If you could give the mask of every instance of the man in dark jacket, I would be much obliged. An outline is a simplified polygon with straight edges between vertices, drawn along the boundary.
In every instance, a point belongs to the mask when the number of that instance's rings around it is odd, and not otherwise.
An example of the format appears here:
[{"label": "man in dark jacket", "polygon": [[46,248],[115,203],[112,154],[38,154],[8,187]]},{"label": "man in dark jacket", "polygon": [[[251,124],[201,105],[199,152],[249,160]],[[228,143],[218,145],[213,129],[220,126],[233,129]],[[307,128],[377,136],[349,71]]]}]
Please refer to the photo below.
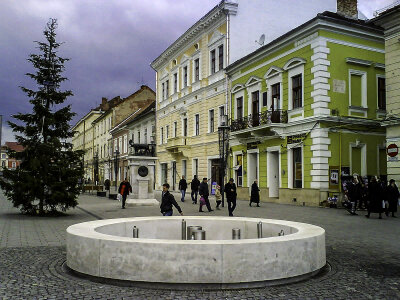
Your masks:
[{"label": "man in dark jacket", "polygon": [[225,184],[224,190],[226,194],[228,206],[229,216],[233,216],[233,211],[235,210],[236,206],[236,199],[237,195],[236,190],[236,186],[234,182],[233,178],[230,178],[229,182]]},{"label": "man in dark jacket", "polygon": [[162,198],[160,207],[161,213],[165,216],[172,216],[173,212],[172,205],[177,209],[179,213],[183,216],[183,213],[181,209],[175,200],[173,195],[169,193],[169,187],[170,187],[168,183],[164,183],[163,186]]},{"label": "man in dark jacket", "polygon": [[399,191],[394,179],[389,180],[389,184],[386,190],[386,199],[388,200],[389,204],[388,212],[390,212],[392,213],[392,217],[396,217],[395,214],[395,212],[397,212],[398,201],[399,195]]},{"label": "man in dark jacket", "polygon": [[130,184],[127,180],[127,178],[125,178],[121,183],[118,190],[118,193],[122,195],[122,209],[125,209],[125,204],[127,196],[128,194],[129,196],[129,192],[132,192],[132,188]]},{"label": "man in dark jacket", "polygon": [[185,176],[182,176],[182,178],[179,182],[179,190],[180,190],[182,195],[181,200],[183,203],[184,201],[187,187],[187,183],[185,179]]},{"label": "man in dark jacket", "polygon": [[[199,195],[205,199],[205,203],[209,212],[213,211],[211,208],[209,200],[208,201],[209,191],[207,181],[208,181],[207,178],[203,178],[203,180],[199,187]],[[202,205],[203,205],[200,201],[200,205],[199,212],[203,212],[202,209]]]},{"label": "man in dark jacket", "polygon": [[[191,182],[191,196],[193,204],[197,204],[198,189],[199,189],[200,182],[197,178],[197,175],[194,175],[194,177],[192,181]],[[195,197],[192,196],[195,195]]]}]

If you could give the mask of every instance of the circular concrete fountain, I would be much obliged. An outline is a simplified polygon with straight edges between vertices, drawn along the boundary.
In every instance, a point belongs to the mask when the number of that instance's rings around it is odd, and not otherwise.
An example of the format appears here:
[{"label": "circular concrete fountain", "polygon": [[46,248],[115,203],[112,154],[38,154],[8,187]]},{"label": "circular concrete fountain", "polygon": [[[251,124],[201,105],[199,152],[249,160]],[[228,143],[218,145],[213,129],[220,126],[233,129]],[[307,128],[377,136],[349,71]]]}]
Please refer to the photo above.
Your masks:
[{"label": "circular concrete fountain", "polygon": [[[80,223],[67,228],[67,267],[76,273],[113,281],[117,280],[150,287],[162,287],[217,288],[256,287],[298,281],[314,275],[326,265],[325,240],[325,232],[322,228],[308,224],[280,220],[251,218],[209,217],[186,216],[184,217],[151,217],[112,219]],[[206,231],[207,240],[182,240],[182,219],[186,220],[186,226],[199,225]],[[241,239],[232,240],[232,232],[233,228],[240,229]],[[262,238],[258,238],[257,224],[262,221]],[[134,226],[139,229],[139,238],[131,238]]]}]

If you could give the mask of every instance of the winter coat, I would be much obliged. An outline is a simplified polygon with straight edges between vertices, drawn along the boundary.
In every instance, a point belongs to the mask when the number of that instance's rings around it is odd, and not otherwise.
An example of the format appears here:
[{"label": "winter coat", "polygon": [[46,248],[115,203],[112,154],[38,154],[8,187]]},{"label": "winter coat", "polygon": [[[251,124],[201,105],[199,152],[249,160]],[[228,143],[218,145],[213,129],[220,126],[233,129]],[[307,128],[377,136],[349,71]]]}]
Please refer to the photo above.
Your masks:
[{"label": "winter coat", "polygon": [[126,196],[129,195],[129,192],[132,192],[132,188],[129,182],[128,181],[125,181],[121,182],[121,183],[119,187],[118,192],[118,193],[122,195],[122,196]]},{"label": "winter coat", "polygon": [[398,201],[399,195],[399,191],[397,186],[395,184],[394,186],[390,185],[386,188],[386,200],[388,200],[389,204],[389,212],[397,212]]},{"label": "winter coat", "polygon": [[382,201],[383,191],[380,184],[379,183],[375,181],[374,183],[373,181],[369,183],[368,188],[368,199],[369,203],[368,206],[368,211],[377,213],[381,213],[383,212],[383,208]]},{"label": "winter coat", "polygon": [[199,187],[199,195],[204,197],[208,197],[209,195],[209,193],[208,184],[204,182],[201,182],[200,186]]},{"label": "winter coat", "polygon": [[196,178],[194,178],[191,182],[191,190],[194,191],[198,191],[200,183],[200,181]]},{"label": "winter coat", "polygon": [[255,203],[259,203],[260,202],[259,191],[260,191],[257,184],[255,182],[252,184],[251,191],[251,196],[250,201]]},{"label": "winter coat", "polygon": [[187,183],[185,179],[181,179],[179,182],[179,190],[186,190],[187,188]]},{"label": "winter coat", "polygon": [[236,192],[236,187],[235,183],[232,183],[232,184],[229,182],[225,184],[224,190],[226,194],[227,200],[228,201],[232,201],[236,200],[237,193]]},{"label": "winter coat", "polygon": [[161,213],[166,213],[164,212],[172,211],[172,204],[177,209],[180,214],[182,211],[180,207],[177,203],[173,195],[167,191],[162,196],[161,204],[160,207]]}]

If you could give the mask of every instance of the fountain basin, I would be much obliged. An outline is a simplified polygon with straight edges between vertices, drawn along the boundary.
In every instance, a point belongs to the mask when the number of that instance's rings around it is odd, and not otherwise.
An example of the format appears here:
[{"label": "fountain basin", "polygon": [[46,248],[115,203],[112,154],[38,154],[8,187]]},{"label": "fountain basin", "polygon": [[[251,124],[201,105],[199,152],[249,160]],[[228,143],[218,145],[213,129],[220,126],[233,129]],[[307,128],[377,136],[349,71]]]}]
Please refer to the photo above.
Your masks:
[{"label": "fountain basin", "polygon": [[[146,283],[153,287],[159,285],[186,285],[216,288],[254,287],[302,280],[316,273],[326,265],[325,232],[322,228],[308,224],[280,220],[253,218],[247,218],[184,216],[186,217],[151,217],[112,219],[87,222],[73,225],[67,228],[67,266],[75,272],[104,279],[128,281],[134,283]],[[186,220],[187,226],[200,225],[206,232],[207,241],[181,240],[182,233],[181,229],[182,219]],[[232,228],[241,229],[241,240],[232,240]],[[260,220],[263,225],[263,238],[257,238],[257,224]],[[132,238],[133,225],[139,228],[139,238]],[[285,236],[277,236],[283,229]]]}]

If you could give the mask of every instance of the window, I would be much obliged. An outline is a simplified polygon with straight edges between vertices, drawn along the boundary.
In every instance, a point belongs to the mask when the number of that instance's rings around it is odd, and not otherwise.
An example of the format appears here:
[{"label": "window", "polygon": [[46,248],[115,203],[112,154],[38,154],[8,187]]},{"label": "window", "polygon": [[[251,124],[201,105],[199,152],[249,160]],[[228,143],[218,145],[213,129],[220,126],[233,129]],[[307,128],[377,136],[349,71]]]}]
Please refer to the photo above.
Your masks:
[{"label": "window", "polygon": [[166,138],[168,141],[169,135],[169,125],[167,125],[166,128]]},{"label": "window", "polygon": [[194,77],[195,81],[198,81],[199,79],[200,69],[199,71],[200,66],[199,63],[199,59],[196,59],[194,62],[195,68]]},{"label": "window", "polygon": [[162,163],[161,166],[161,182],[162,184],[167,183],[167,173],[168,167],[166,163]]},{"label": "window", "polygon": [[162,100],[166,99],[165,98],[165,83],[162,83]]},{"label": "window", "polygon": [[214,74],[216,71],[216,53],[215,49],[210,52],[211,68],[211,74]]},{"label": "window", "polygon": [[141,134],[139,129],[137,133],[138,138],[138,142],[140,145],[141,141]]},{"label": "window", "polygon": [[178,75],[176,72],[174,75],[174,93],[177,93],[178,89]]},{"label": "window", "polygon": [[193,175],[198,175],[198,159],[193,159]]},{"label": "window", "polygon": [[186,65],[183,69],[183,73],[184,77],[183,83],[184,87],[187,87],[188,85],[188,69]]},{"label": "window", "polygon": [[127,152],[128,148],[128,142],[127,144],[128,140],[128,136],[126,134],[124,137],[124,151],[122,152]]},{"label": "window", "polygon": [[215,129],[214,128],[214,111],[213,109],[209,111],[209,133],[213,133]]},{"label": "window", "polygon": [[302,107],[302,76],[300,73],[299,75],[292,77],[292,97],[293,109],[299,108]]},{"label": "window", "polygon": [[135,143],[135,138],[134,140],[135,136],[133,132],[131,136],[132,143]]},{"label": "window", "polygon": [[361,107],[362,105],[362,76],[360,76],[356,74],[352,74],[351,77],[351,106],[356,106]]},{"label": "window", "polygon": [[187,118],[184,118],[183,121],[183,129],[182,127],[183,131],[183,136],[185,136],[186,138],[187,134]]},{"label": "window", "polygon": [[[277,83],[271,86],[271,98],[272,102],[271,103],[271,109],[272,109],[276,110],[280,108],[280,83]],[[301,97],[301,91],[300,93],[300,99]],[[301,75],[300,76],[301,78]]]},{"label": "window", "polygon": [[268,98],[268,93],[267,92],[263,92],[263,103],[262,104],[264,107],[267,106]]},{"label": "window", "polygon": [[174,129],[174,137],[177,137],[177,124],[176,120],[173,124],[174,126],[173,131]]},{"label": "window", "polygon": [[236,166],[235,164],[236,172],[236,180],[237,186],[241,187],[242,185],[243,180],[242,173],[242,169],[243,155],[237,155],[236,158]]},{"label": "window", "polygon": [[121,154],[122,146],[122,140],[121,136],[118,140],[118,152],[119,150]]},{"label": "window", "polygon": [[148,139],[147,134],[148,136],[147,132],[147,128],[144,128],[144,144],[147,144],[148,143]]},{"label": "window", "polygon": [[16,168],[16,162],[12,162],[12,168]]},{"label": "window", "polygon": [[165,96],[166,100],[169,96],[169,80],[168,80],[165,82],[166,86],[166,98]]},{"label": "window", "polygon": [[239,97],[238,99],[237,97],[236,109],[237,107],[237,119],[241,119],[243,116],[243,97]]},{"label": "window", "polygon": [[382,110],[386,110],[386,91],[385,82],[385,78],[381,77],[379,77],[378,80],[378,108]]},{"label": "window", "polygon": [[222,45],[218,47],[218,52],[219,66],[219,70],[222,70],[223,68],[224,60],[223,49],[223,45]]},{"label": "window", "polygon": [[163,144],[164,140],[164,128],[161,128],[160,143],[161,144]]},{"label": "window", "polygon": [[[219,125],[222,125],[222,123],[224,120],[225,111],[225,107],[224,106],[220,106],[219,109]],[[226,125],[225,123],[224,125]]]},{"label": "window", "polygon": [[187,174],[187,165],[186,160],[182,160],[182,175],[186,177],[184,178],[188,177],[186,176]]},{"label": "window", "polygon": [[299,148],[294,148],[292,149],[293,157],[293,187],[296,188],[302,188],[302,150],[299,146]]},{"label": "window", "polygon": [[198,136],[199,134],[199,114],[196,114],[195,117],[195,136]]}]

